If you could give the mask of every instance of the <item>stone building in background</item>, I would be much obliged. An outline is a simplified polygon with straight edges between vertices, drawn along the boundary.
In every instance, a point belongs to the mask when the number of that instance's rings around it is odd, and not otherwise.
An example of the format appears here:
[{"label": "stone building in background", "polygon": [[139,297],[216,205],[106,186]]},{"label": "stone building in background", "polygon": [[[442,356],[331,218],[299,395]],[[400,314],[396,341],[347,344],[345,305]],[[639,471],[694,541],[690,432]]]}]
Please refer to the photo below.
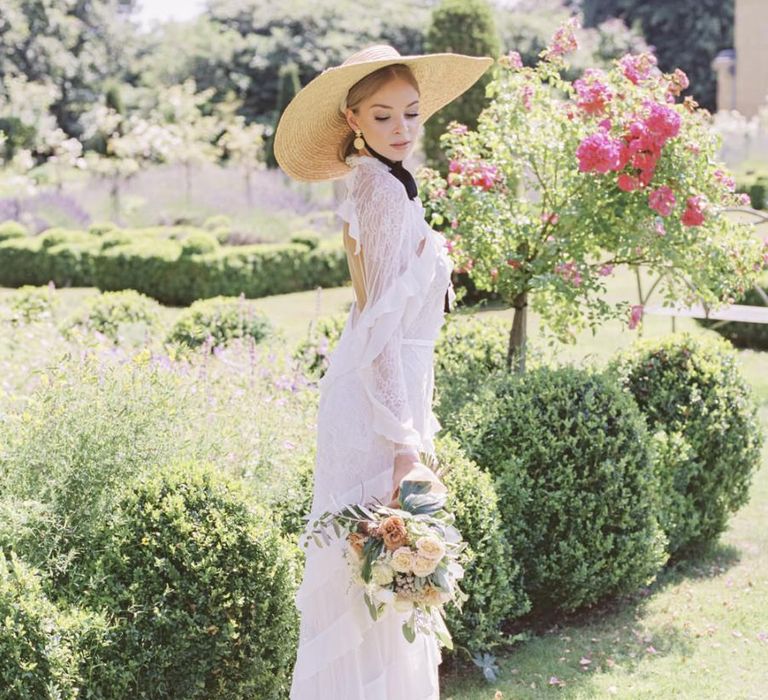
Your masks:
[{"label": "stone building in background", "polygon": [[748,119],[756,115],[768,96],[768,0],[735,0],[734,33],[734,48],[721,51],[713,61],[712,66],[717,76],[717,110],[736,110]]}]

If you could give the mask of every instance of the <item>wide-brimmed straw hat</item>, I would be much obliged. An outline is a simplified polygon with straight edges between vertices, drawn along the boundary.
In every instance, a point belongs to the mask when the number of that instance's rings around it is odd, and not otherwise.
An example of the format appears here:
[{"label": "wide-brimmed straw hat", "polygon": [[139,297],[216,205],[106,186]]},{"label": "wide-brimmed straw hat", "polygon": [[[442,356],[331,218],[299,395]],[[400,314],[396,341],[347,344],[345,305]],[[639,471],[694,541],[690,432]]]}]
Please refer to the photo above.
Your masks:
[{"label": "wide-brimmed straw hat", "polygon": [[358,81],[375,70],[394,63],[402,63],[410,67],[419,85],[420,97],[419,111],[421,124],[441,108],[463,93],[476,82],[495,60],[490,57],[476,57],[453,53],[439,53],[401,56],[393,47],[384,44],[367,47],[347,58],[341,65],[328,68],[306,85],[290,102],[281,116],[275,133],[274,151],[277,162],[288,175],[300,181],[332,180],[345,176],[351,168],[339,158],[339,146],[350,129],[343,112],[348,91]]}]

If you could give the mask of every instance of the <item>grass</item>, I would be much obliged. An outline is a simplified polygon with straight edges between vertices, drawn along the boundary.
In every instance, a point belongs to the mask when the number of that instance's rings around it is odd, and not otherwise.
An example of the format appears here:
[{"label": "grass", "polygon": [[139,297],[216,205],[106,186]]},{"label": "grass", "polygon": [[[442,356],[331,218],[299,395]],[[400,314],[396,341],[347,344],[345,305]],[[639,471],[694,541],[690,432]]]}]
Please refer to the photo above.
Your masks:
[{"label": "grass", "polygon": [[[749,504],[734,516],[720,542],[694,560],[668,566],[649,588],[626,600],[614,601],[582,614],[559,620],[542,629],[530,631],[530,638],[496,655],[500,675],[494,683],[487,683],[475,667],[442,667],[443,700],[481,700],[555,697],[597,700],[602,698],[728,700],[765,698],[768,683],[768,447],[764,449],[762,469],[756,474]],[[353,298],[351,286],[256,299],[249,302],[267,313],[292,344],[303,339],[314,316],[343,312]],[[617,322],[607,323],[593,336],[589,329],[579,334],[576,345],[546,347],[539,341],[541,324],[535,313],[529,315],[528,329],[532,351],[544,352],[552,361],[602,364],[618,349],[632,343],[638,335]],[[761,406],[761,420],[768,429],[768,377],[765,353],[739,350],[741,367]],[[611,279],[608,298],[637,300],[636,279],[626,271]],[[644,338],[668,334],[673,328],[669,317],[646,316],[642,329]],[[96,291],[92,289],[61,289],[62,306],[72,306]],[[677,319],[676,329],[709,334],[691,319]],[[475,312],[512,319],[511,309],[490,306]],[[165,320],[170,324],[181,309],[165,308]],[[0,303],[14,290],[0,289]]]}]

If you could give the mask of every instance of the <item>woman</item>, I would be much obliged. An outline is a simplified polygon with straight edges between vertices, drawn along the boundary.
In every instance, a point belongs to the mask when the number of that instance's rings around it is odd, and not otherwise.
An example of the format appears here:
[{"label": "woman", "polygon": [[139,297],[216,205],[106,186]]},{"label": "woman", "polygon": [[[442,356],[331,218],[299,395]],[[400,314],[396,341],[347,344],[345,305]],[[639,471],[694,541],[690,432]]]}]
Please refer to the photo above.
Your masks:
[{"label": "woman", "polygon": [[[434,456],[433,436],[441,426],[432,412],[434,343],[454,295],[449,283],[452,267],[442,236],[427,225],[414,178],[401,162],[412,151],[422,123],[432,114],[474,84],[494,60],[447,53],[403,57],[392,47],[381,45],[366,48],[314,79],[294,98],[283,113],[275,135],[275,155],[282,169],[302,181],[345,178],[347,197],[336,211],[344,221],[344,239],[356,298],[320,386],[313,502],[309,519],[347,503],[394,500],[403,478],[429,478],[435,490],[446,490],[431,470],[419,461],[419,451]],[[370,616],[360,590],[349,585],[349,573],[342,555],[344,539],[333,540],[331,546],[318,548],[304,535],[306,558],[303,580],[295,598],[301,614],[299,644],[290,697],[294,700],[431,700],[439,698],[438,667],[442,657],[436,640],[419,633],[413,643],[406,640],[400,628],[410,613],[390,611],[376,622]]]}]

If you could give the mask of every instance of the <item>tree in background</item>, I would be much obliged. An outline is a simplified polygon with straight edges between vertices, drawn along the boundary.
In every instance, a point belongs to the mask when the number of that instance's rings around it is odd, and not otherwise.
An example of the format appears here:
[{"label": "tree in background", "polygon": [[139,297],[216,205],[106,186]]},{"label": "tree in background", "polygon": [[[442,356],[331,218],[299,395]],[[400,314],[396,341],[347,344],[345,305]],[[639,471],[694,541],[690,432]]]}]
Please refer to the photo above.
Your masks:
[{"label": "tree in background", "polygon": [[271,127],[271,132],[266,145],[266,163],[269,168],[277,168],[278,166],[274,153],[274,136],[280,117],[287,106],[300,90],[301,86],[299,78],[298,66],[293,60],[280,68],[279,75],[277,99],[275,112],[277,116]]},{"label": "tree in background", "polygon": [[[425,41],[425,51],[429,53],[453,52],[473,56],[490,56],[496,60],[500,49],[498,36],[491,6],[484,0],[445,0],[434,10]],[[426,158],[426,164],[442,173],[447,173],[448,162],[440,146],[440,136],[444,133],[448,123],[455,121],[465,124],[470,128],[476,128],[478,115],[486,105],[485,88],[491,79],[489,70],[458,99],[450,103],[433,115],[424,125],[423,146]]]},{"label": "tree in background", "polygon": [[649,43],[654,46],[660,69],[667,71],[679,67],[689,76],[690,86],[688,91],[702,106],[711,111],[716,110],[716,79],[710,64],[719,50],[733,47],[734,0],[677,0],[673,3],[666,0],[582,0],[585,26],[594,26],[610,17],[620,17],[629,25],[637,23]]},{"label": "tree in background", "polygon": [[426,168],[420,175],[430,220],[450,221],[451,232],[446,236],[459,272],[468,271],[478,289],[496,292],[515,308],[508,349],[508,367],[524,372],[528,302],[542,319],[540,330],[559,342],[575,343],[577,331],[613,318],[625,320],[631,329],[639,326],[650,290],[638,306],[605,301],[606,281],[619,266],[629,266],[639,276],[640,266],[657,276],[665,302],[702,303],[719,309],[754,284],[764,263],[762,243],[753,236],[752,226],[729,219],[724,210],[744,201],[734,190],[736,184],[717,157],[719,136],[713,131],[708,111],[697,108],[691,98],[676,101],[687,82],[684,72],[661,73],[652,54],[628,55],[616,60],[610,70],[593,69],[573,83],[562,78],[564,55],[577,47],[575,18],[557,31],[535,67],[526,67],[514,52],[500,58],[487,92],[491,103],[480,115],[476,132],[459,123],[451,124],[441,140],[451,161],[447,180]]},{"label": "tree in background", "polygon": [[78,137],[81,132],[79,118],[98,98],[103,91],[104,82],[110,78],[124,78],[131,63],[136,31],[129,21],[136,4],[136,0],[84,0],[64,3],[53,0],[3,0],[0,11],[0,93],[5,93],[5,82],[8,77],[23,77],[32,83],[49,87],[55,92],[50,107],[59,128],[68,136]]}]

